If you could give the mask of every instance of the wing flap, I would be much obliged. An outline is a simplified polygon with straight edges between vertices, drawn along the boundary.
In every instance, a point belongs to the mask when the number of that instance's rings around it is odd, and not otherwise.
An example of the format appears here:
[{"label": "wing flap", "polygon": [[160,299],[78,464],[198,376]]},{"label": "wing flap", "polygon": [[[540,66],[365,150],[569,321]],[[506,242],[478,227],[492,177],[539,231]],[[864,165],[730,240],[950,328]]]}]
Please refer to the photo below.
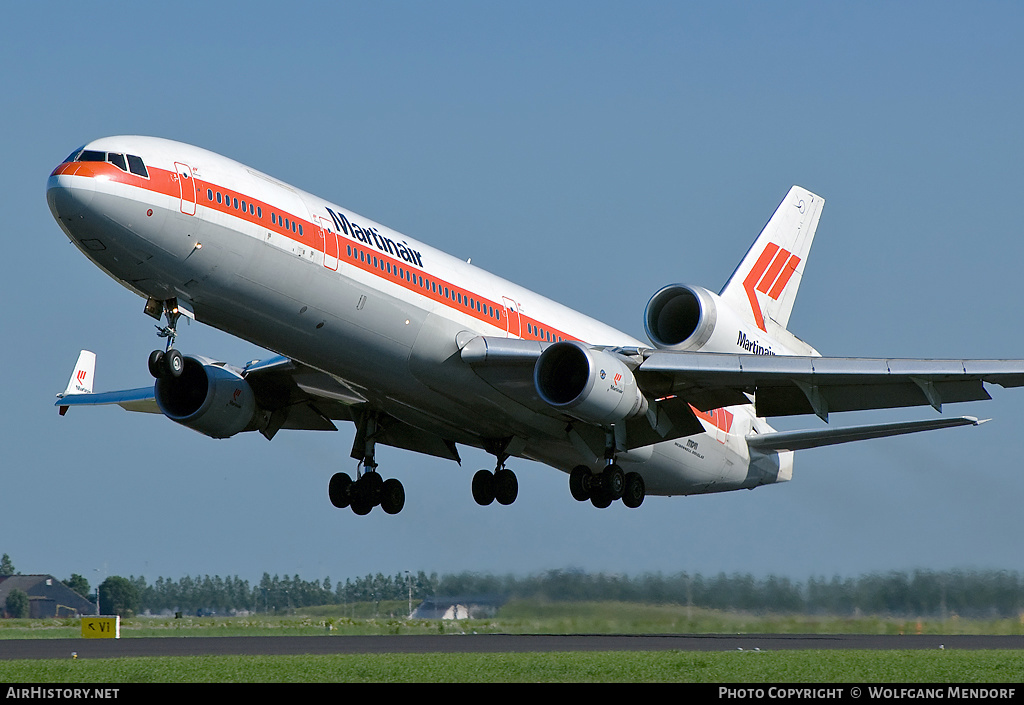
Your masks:
[{"label": "wing flap", "polygon": [[815,413],[823,418],[834,412],[930,405],[938,408],[944,403],[984,400],[990,398],[983,384],[992,383],[1007,387],[1024,386],[1024,360],[954,360],[839,358],[742,355],[662,351],[650,351],[636,373],[643,389],[653,388],[660,394],[678,394],[703,409],[735,404],[738,391],[754,397],[758,416],[782,416]]}]

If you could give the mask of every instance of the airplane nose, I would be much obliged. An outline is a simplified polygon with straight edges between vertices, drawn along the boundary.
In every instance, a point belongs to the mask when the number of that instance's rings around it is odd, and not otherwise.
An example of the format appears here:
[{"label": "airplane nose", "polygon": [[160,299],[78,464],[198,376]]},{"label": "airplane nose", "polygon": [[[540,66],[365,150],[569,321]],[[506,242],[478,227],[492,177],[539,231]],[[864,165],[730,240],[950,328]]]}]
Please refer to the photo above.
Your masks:
[{"label": "airplane nose", "polygon": [[62,164],[48,177],[46,195],[49,208],[54,218],[60,221],[68,221],[82,217],[88,209],[93,199],[94,191],[90,186],[89,181],[80,179],[75,183],[73,179],[73,174],[62,168],[70,165]]}]

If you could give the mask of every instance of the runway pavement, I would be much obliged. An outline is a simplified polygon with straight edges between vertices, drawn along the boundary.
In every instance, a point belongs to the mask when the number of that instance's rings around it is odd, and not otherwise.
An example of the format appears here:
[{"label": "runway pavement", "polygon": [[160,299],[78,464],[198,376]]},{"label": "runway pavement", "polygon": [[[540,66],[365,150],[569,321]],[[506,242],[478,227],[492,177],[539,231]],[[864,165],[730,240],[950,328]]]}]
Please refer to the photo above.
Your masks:
[{"label": "runway pavement", "polygon": [[908,635],[806,635],[770,634],[724,635],[542,635],[465,634],[461,635],[366,636],[186,637],[158,637],[110,639],[0,639],[0,659],[72,658],[108,658],[154,656],[217,655],[273,655],[407,653],[490,653],[588,651],[656,651],[669,650],[704,651],[829,649],[1024,649],[1024,636]]}]

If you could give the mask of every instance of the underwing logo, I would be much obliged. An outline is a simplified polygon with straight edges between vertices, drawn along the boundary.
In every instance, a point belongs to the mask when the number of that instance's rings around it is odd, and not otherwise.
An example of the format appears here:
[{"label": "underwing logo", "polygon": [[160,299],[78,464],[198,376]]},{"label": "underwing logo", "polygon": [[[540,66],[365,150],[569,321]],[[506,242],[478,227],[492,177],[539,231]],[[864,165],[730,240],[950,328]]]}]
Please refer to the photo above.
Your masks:
[{"label": "underwing logo", "polygon": [[774,243],[768,243],[742,284],[747,295],[756,324],[763,331],[767,332],[762,312],[756,291],[765,294],[773,300],[778,300],[802,259]]}]

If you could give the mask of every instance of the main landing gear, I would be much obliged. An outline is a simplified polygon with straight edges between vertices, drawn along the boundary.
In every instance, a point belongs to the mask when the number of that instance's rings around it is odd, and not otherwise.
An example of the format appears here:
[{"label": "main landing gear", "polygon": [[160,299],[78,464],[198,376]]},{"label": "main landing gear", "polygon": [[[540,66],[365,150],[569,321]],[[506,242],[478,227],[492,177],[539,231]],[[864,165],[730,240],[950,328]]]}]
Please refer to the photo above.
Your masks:
[{"label": "main landing gear", "polygon": [[393,478],[384,480],[375,468],[365,470],[353,481],[347,473],[339,472],[332,476],[329,485],[329,497],[334,506],[340,508],[350,507],[355,514],[362,516],[368,514],[374,506],[380,506],[384,512],[390,515],[398,514],[405,505],[405,494],[404,487],[400,481]]},{"label": "main landing gear", "polygon": [[182,313],[178,307],[176,298],[163,301],[148,299],[145,309],[146,313],[159,320],[162,314],[167,318],[167,326],[157,326],[158,336],[167,339],[165,350],[154,350],[149,356],[148,367],[152,376],[158,379],[166,377],[180,377],[184,369],[184,359],[181,353],[173,347],[176,336],[176,325]]},{"label": "main landing gear", "polygon": [[577,501],[590,501],[596,508],[607,508],[614,501],[621,499],[624,505],[631,508],[638,508],[645,498],[645,485],[642,477],[636,472],[625,473],[620,466],[611,461],[602,472],[596,473],[584,465],[577,466],[570,472],[569,483],[570,492]]},{"label": "main landing gear", "polygon": [[605,446],[605,468],[598,472],[584,465],[575,466],[570,473],[569,486],[571,495],[578,501],[585,501],[589,499],[594,506],[601,509],[609,507],[612,502],[621,499],[624,505],[631,508],[637,508],[642,504],[646,491],[644,480],[638,472],[624,472],[615,460],[620,447],[620,441],[616,436],[616,428],[606,429]]},{"label": "main landing gear", "polygon": [[355,514],[362,516],[368,514],[376,506],[380,506],[386,514],[393,515],[397,514],[403,509],[405,502],[405,489],[398,479],[383,479],[377,471],[377,465],[374,458],[375,441],[378,430],[378,414],[369,411],[357,425],[357,432],[353,447],[353,457],[361,458],[360,465],[361,472],[357,472],[357,477],[354,481],[347,473],[340,472],[333,475],[329,484],[329,498],[334,506],[340,508],[350,507]]},{"label": "main landing gear", "polygon": [[497,457],[496,467],[493,472],[483,469],[475,474],[472,481],[472,492],[474,500],[481,506],[486,506],[496,501],[503,506],[511,505],[516,499],[518,495],[518,481],[514,472],[505,467],[505,461],[510,457],[506,451],[510,438],[492,443],[486,448]]}]

